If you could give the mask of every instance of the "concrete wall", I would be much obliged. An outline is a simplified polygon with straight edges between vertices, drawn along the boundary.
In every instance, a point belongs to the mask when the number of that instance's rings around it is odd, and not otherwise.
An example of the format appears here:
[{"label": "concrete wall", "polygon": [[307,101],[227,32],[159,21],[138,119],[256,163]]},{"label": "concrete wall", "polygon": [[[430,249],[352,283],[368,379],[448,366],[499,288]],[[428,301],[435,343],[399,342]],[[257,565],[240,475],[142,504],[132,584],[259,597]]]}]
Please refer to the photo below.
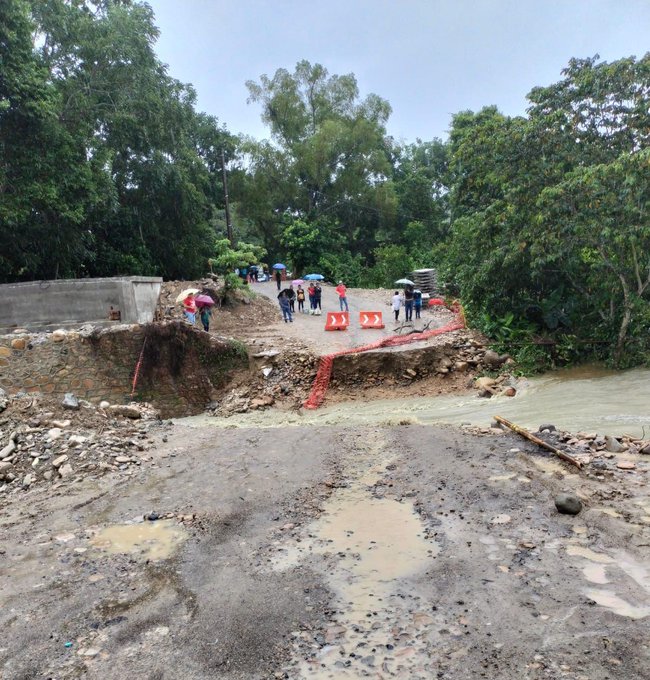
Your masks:
[{"label": "concrete wall", "polygon": [[115,277],[92,279],[72,279],[21,283],[0,285],[0,328],[5,329],[20,327],[32,330],[52,326],[99,322],[108,320],[110,307],[121,310],[121,323],[147,323],[152,321],[162,282],[160,277]]}]

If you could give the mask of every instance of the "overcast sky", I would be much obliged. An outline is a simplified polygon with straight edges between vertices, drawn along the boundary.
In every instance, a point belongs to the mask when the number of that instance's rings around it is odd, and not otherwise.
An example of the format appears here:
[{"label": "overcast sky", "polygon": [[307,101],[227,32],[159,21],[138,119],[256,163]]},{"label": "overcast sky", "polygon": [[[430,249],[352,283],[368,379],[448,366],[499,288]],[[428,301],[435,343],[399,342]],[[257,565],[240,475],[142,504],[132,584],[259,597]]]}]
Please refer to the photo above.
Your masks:
[{"label": "overcast sky", "polygon": [[607,62],[631,55],[639,57],[650,50],[650,0],[319,0],[150,0],[161,35],[156,50],[174,78],[194,84],[198,94],[198,108],[216,116],[232,132],[267,138],[269,133],[260,120],[260,105],[247,105],[246,79],[257,80],[262,73],[272,76],[277,68],[292,70],[301,58],[324,65],[331,74],[355,73],[362,97],[372,91],[390,101],[393,111],[387,126],[389,134],[405,141],[446,137],[452,113],[493,104],[511,116],[525,112],[526,95],[532,87],[557,82],[570,57],[589,57],[597,53]]}]

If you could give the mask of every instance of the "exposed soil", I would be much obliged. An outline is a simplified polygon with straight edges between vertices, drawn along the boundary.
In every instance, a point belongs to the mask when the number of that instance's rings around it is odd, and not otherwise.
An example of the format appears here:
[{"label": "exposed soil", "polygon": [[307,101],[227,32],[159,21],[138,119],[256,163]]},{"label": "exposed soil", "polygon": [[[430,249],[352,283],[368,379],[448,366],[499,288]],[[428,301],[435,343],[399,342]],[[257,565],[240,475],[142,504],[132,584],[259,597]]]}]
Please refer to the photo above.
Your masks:
[{"label": "exposed soil", "polygon": [[[40,464],[51,465],[52,449],[63,445],[74,472],[63,476],[54,469],[48,483],[20,482],[56,420],[66,416],[56,404],[13,401],[2,416],[3,443],[17,431],[11,465],[18,473],[0,483],[0,629],[0,679],[13,680],[40,678],[243,680],[254,678],[392,678],[625,680],[650,677],[646,630],[650,612],[650,497],[647,484],[650,456],[641,454],[648,442],[627,440],[628,451],[608,454],[605,447],[617,445],[596,434],[543,435],[556,445],[574,447],[586,466],[580,471],[514,434],[486,426],[479,431],[408,423],[359,427],[346,423],[282,427],[282,409],[297,408],[309,388],[320,356],[345,337],[352,347],[366,336],[362,333],[324,334],[322,318],[305,317],[285,326],[278,323],[277,305],[260,296],[229,311],[215,310],[215,335],[228,318],[234,335],[248,343],[252,361],[211,409],[220,415],[270,408],[271,428],[214,427],[206,416],[202,423],[135,419],[83,405],[68,420]],[[340,359],[328,396],[331,401],[400,397],[465,389],[487,360],[479,339],[461,330],[407,352],[377,352]],[[578,515],[560,514],[554,505],[558,492],[569,492],[583,503]],[[189,283],[166,284],[165,299],[173,299]],[[504,377],[485,388],[496,392],[508,383]]]}]

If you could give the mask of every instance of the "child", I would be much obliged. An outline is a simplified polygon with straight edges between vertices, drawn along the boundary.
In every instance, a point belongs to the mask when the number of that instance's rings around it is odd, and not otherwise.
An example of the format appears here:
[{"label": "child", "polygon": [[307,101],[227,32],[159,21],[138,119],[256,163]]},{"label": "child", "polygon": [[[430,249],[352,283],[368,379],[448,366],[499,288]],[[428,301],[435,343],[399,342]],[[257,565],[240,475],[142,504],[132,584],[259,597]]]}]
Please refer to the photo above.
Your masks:
[{"label": "child", "polygon": [[414,303],[415,315],[416,319],[420,319],[421,317],[422,298],[422,294],[419,289],[415,289],[413,294],[414,296]]},{"label": "child", "polygon": [[394,312],[395,320],[397,323],[399,316],[401,305],[401,298],[399,292],[396,290],[392,299],[392,308]]},{"label": "child", "polygon": [[306,311],[304,310],[305,292],[300,284],[297,289],[296,294],[298,305],[298,311],[303,313]]}]

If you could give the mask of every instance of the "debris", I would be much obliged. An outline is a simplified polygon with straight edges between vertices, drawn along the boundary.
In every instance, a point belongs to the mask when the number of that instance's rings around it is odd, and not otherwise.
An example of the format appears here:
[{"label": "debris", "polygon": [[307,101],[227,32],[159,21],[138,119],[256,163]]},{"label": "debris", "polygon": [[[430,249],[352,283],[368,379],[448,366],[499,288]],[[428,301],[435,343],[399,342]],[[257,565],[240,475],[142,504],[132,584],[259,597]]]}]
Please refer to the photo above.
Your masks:
[{"label": "debris", "polygon": [[627,450],[627,447],[621,444],[615,437],[606,434],[605,439],[605,447],[607,451],[614,453],[620,453]]},{"label": "debris", "polygon": [[569,493],[559,493],[555,499],[555,505],[558,511],[563,514],[577,515],[582,509],[582,504],[580,500],[576,495]]},{"label": "debris", "polygon": [[62,402],[63,409],[74,410],[78,410],[80,407],[78,400],[73,393],[66,393]]},{"label": "debris", "polygon": [[564,452],[536,437],[526,430],[500,416],[496,415],[494,419],[523,437],[544,448],[552,452],[559,457],[564,460],[571,463],[580,469],[582,468],[582,463],[572,456]]}]

